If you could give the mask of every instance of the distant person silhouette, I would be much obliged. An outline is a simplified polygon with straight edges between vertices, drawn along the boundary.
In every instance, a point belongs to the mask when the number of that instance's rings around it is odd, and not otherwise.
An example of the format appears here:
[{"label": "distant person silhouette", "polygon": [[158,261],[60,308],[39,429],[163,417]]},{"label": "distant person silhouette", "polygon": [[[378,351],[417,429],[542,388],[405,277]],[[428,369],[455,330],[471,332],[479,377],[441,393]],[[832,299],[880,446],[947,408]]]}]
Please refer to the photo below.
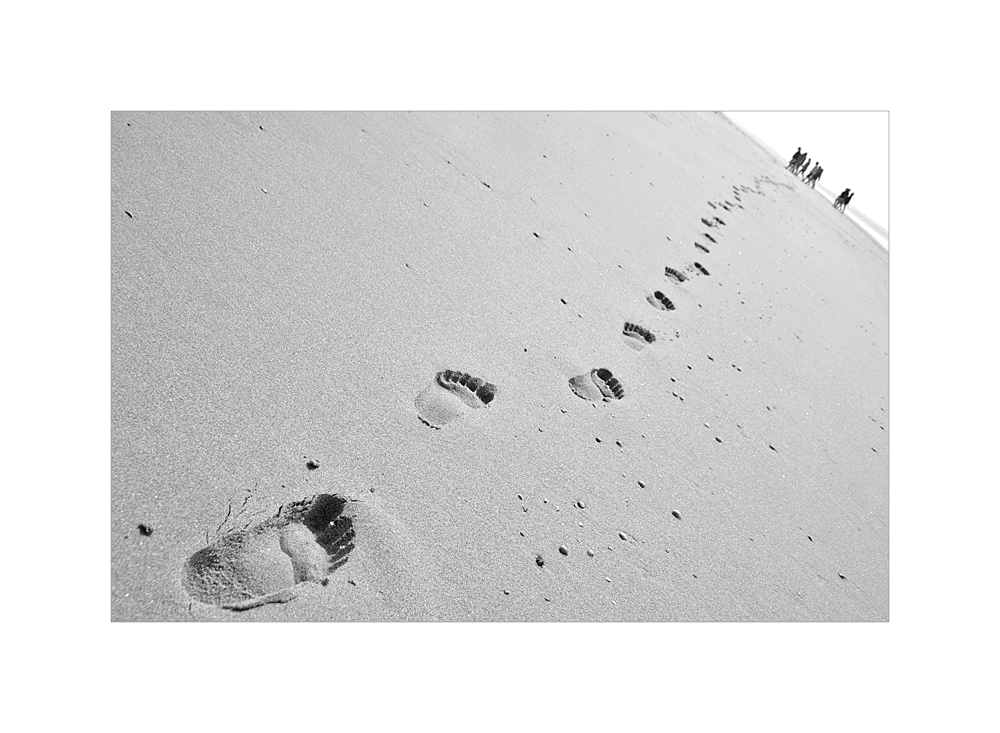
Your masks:
[{"label": "distant person silhouette", "polygon": [[792,157],[786,168],[791,171],[797,168],[797,164],[800,162],[802,153],[801,151],[801,147],[799,147]]},{"label": "distant person silhouette", "polygon": [[805,164],[801,166],[797,172],[798,175],[804,174],[804,172],[808,169],[810,162],[811,164],[811,159],[806,158]]},{"label": "distant person silhouette", "polygon": [[810,173],[807,179],[807,184],[814,188],[816,183],[819,179],[824,169],[817,163],[817,164]]},{"label": "distant person silhouette", "polygon": [[847,203],[852,195],[849,188],[847,188],[839,195],[834,203],[834,207],[842,211],[846,208]]}]

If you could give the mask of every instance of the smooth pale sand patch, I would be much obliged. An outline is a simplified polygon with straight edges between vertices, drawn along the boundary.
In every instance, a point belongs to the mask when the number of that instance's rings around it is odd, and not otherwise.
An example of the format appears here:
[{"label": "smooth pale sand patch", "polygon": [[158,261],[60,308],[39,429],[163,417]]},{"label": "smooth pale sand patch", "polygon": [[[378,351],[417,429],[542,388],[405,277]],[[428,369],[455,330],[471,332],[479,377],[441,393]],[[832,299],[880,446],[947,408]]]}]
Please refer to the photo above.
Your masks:
[{"label": "smooth pale sand patch", "polygon": [[414,535],[409,526],[374,497],[361,497],[349,503],[357,534],[356,547],[345,570],[352,576],[365,578],[361,583],[362,593],[370,589],[374,591],[368,597],[372,617],[392,618],[410,620],[431,620],[438,617],[435,600],[443,596],[442,587],[434,561]]}]

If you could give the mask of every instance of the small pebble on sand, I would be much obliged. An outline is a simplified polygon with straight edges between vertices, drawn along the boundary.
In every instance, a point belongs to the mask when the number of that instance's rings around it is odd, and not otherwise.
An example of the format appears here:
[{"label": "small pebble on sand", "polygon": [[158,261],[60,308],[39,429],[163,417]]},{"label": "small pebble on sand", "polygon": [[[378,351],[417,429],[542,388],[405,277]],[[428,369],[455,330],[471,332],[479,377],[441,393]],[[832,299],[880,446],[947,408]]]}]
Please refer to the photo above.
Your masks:
[{"label": "small pebble on sand", "polygon": [[566,556],[570,555],[569,554],[569,549],[564,545],[562,545],[558,548],[560,553]]},{"label": "small pebble on sand", "polygon": [[645,482],[639,479],[638,484],[640,488],[645,488],[646,486]]},{"label": "small pebble on sand", "polygon": [[544,566],[545,562],[542,556],[540,554],[536,556],[535,560],[536,564],[540,567]]},{"label": "small pebble on sand", "polygon": [[671,512],[673,517],[679,520],[681,519],[681,515],[675,510]]},{"label": "small pebble on sand", "polygon": [[577,507],[581,509],[587,508],[586,507],[584,503],[585,502],[580,501],[579,500],[576,504]]},{"label": "small pebble on sand", "polygon": [[623,540],[627,540],[627,535],[623,532],[619,532],[619,537]]},{"label": "small pebble on sand", "polygon": [[587,550],[587,555],[592,558],[595,557],[595,554],[593,550]]}]

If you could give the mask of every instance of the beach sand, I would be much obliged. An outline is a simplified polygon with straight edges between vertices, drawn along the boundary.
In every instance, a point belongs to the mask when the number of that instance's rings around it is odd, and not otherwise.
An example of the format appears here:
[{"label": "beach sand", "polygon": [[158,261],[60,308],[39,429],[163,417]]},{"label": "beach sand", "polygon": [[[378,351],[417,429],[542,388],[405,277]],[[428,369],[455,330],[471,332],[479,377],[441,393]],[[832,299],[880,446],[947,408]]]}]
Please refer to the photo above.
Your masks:
[{"label": "beach sand", "polygon": [[[255,620],[632,621],[887,621],[889,617],[888,410],[888,253],[720,113],[119,113],[111,114],[112,354],[111,619],[120,621]],[[233,545],[239,531],[238,565],[281,597],[239,612],[193,598],[186,579],[196,552]],[[345,498],[352,536],[338,567],[301,575],[289,557],[313,557],[312,537],[285,512],[296,503],[324,493]]]}]

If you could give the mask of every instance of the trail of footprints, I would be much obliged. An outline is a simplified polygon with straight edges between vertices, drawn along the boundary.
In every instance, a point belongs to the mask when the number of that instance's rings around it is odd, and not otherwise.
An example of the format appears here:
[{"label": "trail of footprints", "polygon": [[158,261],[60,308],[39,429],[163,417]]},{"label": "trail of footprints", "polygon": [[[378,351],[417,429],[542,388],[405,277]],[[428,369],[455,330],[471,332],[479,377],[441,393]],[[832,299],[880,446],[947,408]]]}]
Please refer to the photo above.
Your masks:
[{"label": "trail of footprints", "polygon": [[[444,370],[437,373],[434,378],[415,398],[416,413],[422,423],[436,430],[472,411],[490,406],[497,394],[497,386],[483,379],[461,371]],[[579,397],[594,402],[608,402],[622,399],[625,395],[624,386],[611,370],[601,367],[573,377],[569,381],[570,390]],[[646,327],[627,320],[623,325],[622,336],[625,344],[638,352],[656,342],[656,335]],[[645,299],[655,309],[666,312],[676,310],[674,302],[662,290],[656,290]],[[730,212],[736,205],[743,209],[739,192],[753,189],[733,186],[736,204],[728,201],[707,204],[714,209],[718,207]],[[667,279],[679,285],[687,282],[690,276],[683,271],[666,265],[663,272]],[[706,227],[717,229],[727,224],[720,216],[701,217],[701,221]],[[709,270],[699,262],[692,262],[684,269],[703,276],[710,276]],[[715,245],[719,242],[710,234],[703,231],[702,236]],[[709,249],[697,241],[694,246],[707,253]]]},{"label": "trail of footprints", "polygon": [[[248,528],[230,532],[193,554],[183,566],[182,585],[193,599],[234,611],[243,611],[274,603],[285,603],[295,598],[297,585],[308,582],[326,584],[329,575],[346,563],[354,545],[353,513],[346,511],[352,503],[336,494],[321,494],[280,507],[275,515]],[[422,423],[437,430],[471,412],[491,406],[498,394],[498,386],[464,371],[441,370],[415,398],[416,414]],[[596,403],[623,400],[626,388],[609,368],[600,367],[570,378],[568,387],[578,397]],[[644,326],[626,320],[621,333],[627,346],[639,351],[657,342],[656,335]],[[658,289],[645,299],[658,311],[675,311],[674,301]],[[763,193],[734,185],[734,202],[707,202],[712,209],[722,208],[727,211],[742,205],[739,192]],[[685,272],[666,265],[663,275],[678,286],[690,280]],[[703,217],[700,222],[711,229],[727,226],[719,216]],[[710,277],[708,269],[697,261],[686,266],[686,271]],[[709,254],[707,246],[695,241],[694,247]],[[718,241],[706,231],[702,235],[714,245]]]}]

